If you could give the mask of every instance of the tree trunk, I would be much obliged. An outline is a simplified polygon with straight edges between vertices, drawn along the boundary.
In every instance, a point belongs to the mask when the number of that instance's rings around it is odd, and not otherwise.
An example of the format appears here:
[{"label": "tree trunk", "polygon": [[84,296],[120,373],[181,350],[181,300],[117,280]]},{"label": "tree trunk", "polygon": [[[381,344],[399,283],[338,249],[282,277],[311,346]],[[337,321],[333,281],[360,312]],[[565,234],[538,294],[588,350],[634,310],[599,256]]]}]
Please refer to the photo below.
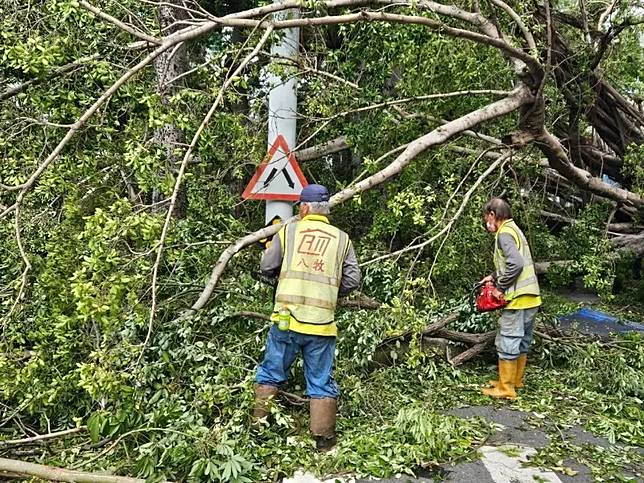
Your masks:
[{"label": "tree trunk", "polygon": [[[165,52],[155,59],[154,66],[157,78],[157,91],[164,106],[170,110],[169,101],[182,82],[176,78],[186,72],[188,66],[186,46],[184,42]],[[160,173],[160,177],[168,173],[176,173],[177,167],[180,161],[180,156],[177,151],[184,142],[184,133],[172,122],[156,130],[154,134],[154,140],[156,144],[162,147],[165,159],[164,173]],[[183,6],[183,0],[169,0],[163,4],[159,5],[157,12],[159,27],[166,37],[181,29],[181,24],[175,23],[186,18],[186,12],[173,6]],[[187,188],[184,183],[181,187],[173,213],[176,218],[185,218],[187,210]],[[151,193],[152,203],[158,203],[164,200],[164,195],[156,189]],[[164,206],[159,206],[157,210],[162,210]]]}]

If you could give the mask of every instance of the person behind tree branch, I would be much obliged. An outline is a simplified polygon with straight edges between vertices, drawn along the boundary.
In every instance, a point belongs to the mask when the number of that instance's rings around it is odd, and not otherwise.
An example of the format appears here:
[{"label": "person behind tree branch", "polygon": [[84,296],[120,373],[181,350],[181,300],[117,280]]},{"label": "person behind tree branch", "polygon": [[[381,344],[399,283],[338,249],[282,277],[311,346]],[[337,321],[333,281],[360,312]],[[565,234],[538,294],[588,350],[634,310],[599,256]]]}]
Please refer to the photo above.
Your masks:
[{"label": "person behind tree branch", "polygon": [[260,266],[261,273],[268,277],[279,277],[271,319],[274,323],[269,331],[264,360],[257,368],[253,418],[256,423],[270,414],[270,402],[277,394],[279,385],[286,382],[289,370],[298,353],[302,353],[307,391],[310,401],[310,430],[315,438],[318,450],[330,450],[336,443],[335,425],[339,390],[332,373],[334,361],[337,330],[334,318],[338,295],[345,295],[359,287],[361,275],[354,250],[348,235],[330,224],[327,216],[330,212],[328,191],[324,186],[313,184],[305,187],[300,194],[300,221],[287,225],[281,229],[263,255]]},{"label": "person behind tree branch", "polygon": [[516,388],[523,387],[523,378],[527,361],[528,349],[533,337],[534,322],[541,303],[540,291],[533,261],[526,238],[521,230],[512,219],[512,214],[509,204],[501,198],[492,198],[483,206],[482,215],[488,231],[495,234],[494,257],[495,272],[483,278],[480,282],[494,282],[495,288],[493,295],[498,299],[504,298],[508,303],[502,311],[495,343],[498,355],[499,381],[488,381],[492,387],[481,389],[484,394],[498,398],[516,398]]}]

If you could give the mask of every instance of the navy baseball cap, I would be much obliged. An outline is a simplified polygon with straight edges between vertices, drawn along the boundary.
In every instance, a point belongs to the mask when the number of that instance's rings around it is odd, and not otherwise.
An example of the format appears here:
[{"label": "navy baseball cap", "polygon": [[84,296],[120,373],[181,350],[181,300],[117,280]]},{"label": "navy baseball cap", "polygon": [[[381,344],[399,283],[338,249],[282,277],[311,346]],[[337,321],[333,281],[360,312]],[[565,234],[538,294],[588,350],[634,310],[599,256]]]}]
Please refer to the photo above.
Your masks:
[{"label": "navy baseball cap", "polygon": [[316,184],[310,184],[305,187],[301,190],[299,202],[324,202],[329,201],[330,197],[329,193],[326,187],[322,185]]}]

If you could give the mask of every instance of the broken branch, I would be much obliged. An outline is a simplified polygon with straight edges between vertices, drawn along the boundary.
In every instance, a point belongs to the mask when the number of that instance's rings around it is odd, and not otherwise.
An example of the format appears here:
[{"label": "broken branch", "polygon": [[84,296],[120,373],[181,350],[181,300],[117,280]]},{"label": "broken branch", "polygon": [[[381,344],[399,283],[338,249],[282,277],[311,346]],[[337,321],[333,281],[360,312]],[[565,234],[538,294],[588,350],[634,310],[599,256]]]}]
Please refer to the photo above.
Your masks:
[{"label": "broken branch", "polygon": [[51,481],[56,481],[86,483],[145,483],[146,480],[134,478],[97,474],[77,471],[73,471],[59,468],[4,458],[0,458],[0,471],[33,476]]},{"label": "broken branch", "polygon": [[88,56],[69,63],[55,69],[50,73],[42,77],[31,79],[20,84],[15,85],[5,90],[4,92],[0,93],[0,101],[13,97],[29,87],[52,79],[56,77],[73,71],[78,68],[86,66],[88,62],[99,58],[99,54],[94,54],[89,56]]},{"label": "broken branch", "polygon": [[71,434],[75,434],[86,431],[87,427],[85,426],[79,426],[81,427],[46,434],[38,435],[33,437],[25,438],[14,440],[10,440],[0,441],[0,447],[35,443],[51,439],[67,436]]}]

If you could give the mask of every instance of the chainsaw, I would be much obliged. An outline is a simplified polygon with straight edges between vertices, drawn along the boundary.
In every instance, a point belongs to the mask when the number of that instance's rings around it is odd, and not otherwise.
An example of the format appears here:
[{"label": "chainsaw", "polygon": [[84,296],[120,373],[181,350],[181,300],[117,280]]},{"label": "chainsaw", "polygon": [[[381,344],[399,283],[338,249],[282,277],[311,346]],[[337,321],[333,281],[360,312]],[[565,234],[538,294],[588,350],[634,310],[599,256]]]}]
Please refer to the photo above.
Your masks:
[{"label": "chainsaw", "polygon": [[493,295],[495,288],[493,282],[489,281],[487,282],[480,282],[475,284],[472,290],[472,299],[475,299],[475,303],[477,312],[487,312],[496,310],[504,307],[509,303],[503,297],[497,298]]}]

